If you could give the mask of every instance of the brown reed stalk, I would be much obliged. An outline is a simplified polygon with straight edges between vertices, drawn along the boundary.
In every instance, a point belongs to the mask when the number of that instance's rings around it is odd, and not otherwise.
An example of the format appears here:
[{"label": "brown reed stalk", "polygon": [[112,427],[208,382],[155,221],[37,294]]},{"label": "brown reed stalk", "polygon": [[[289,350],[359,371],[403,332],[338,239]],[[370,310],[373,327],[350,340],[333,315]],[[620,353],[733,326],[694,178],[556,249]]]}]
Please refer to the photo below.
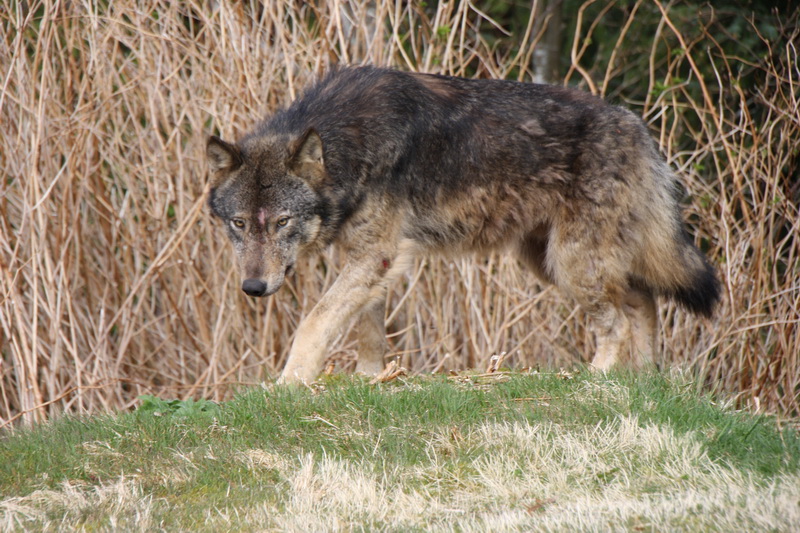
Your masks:
[{"label": "brown reed stalk", "polygon": [[[18,417],[31,422],[59,412],[90,412],[131,407],[140,393],[225,398],[236,384],[266,381],[280,370],[298,322],[335,278],[339,262],[335,251],[298,266],[298,273],[279,294],[267,300],[251,301],[239,292],[228,243],[203,208],[206,177],[204,142],[210,132],[234,139],[262,116],[284,104],[333,63],[366,63],[469,76],[531,78],[531,56],[548,23],[530,13],[524,34],[513,35],[476,2],[442,2],[427,8],[416,2],[168,2],[141,0],[100,3],[41,0],[0,8],[0,383],[0,425]],[[705,9],[703,30],[683,36],[670,6],[638,1],[620,28],[610,62],[597,64],[591,57],[592,34],[605,24],[615,4],[587,2],[579,11],[583,20],[571,44],[572,63],[565,81],[625,102],[627,89],[644,79],[650,87],[642,101],[626,101],[642,113],[685,186],[687,215],[695,239],[706,248],[725,282],[725,297],[714,319],[702,322],[667,304],[661,305],[663,365],[686,364],[708,384],[767,409],[797,414],[800,385],[800,229],[798,163],[800,121],[797,12],[783,23],[767,57],[734,57],[720,44],[715,12]],[[506,365],[561,368],[585,360],[592,347],[579,310],[554,289],[542,287],[510,257],[501,254],[482,259],[421,260],[391,292],[387,319],[391,348],[410,373],[486,367],[492,354],[507,352]],[[661,11],[657,32],[648,36],[649,61],[636,62],[623,46],[654,7]],[[330,354],[340,367],[351,368],[356,349],[351,333]],[[742,69],[756,69],[765,83],[753,91],[737,84]],[[715,76],[709,77],[699,64],[711,64]]]}]

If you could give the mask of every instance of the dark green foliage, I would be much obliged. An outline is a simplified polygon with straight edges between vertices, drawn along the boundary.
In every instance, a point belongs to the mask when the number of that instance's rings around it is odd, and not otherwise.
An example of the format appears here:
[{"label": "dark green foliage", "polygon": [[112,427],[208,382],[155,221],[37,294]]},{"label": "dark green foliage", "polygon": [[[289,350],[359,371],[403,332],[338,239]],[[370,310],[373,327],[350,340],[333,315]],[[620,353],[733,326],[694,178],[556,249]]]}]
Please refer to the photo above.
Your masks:
[{"label": "dark green foliage", "polygon": [[206,399],[194,400],[190,399],[186,400],[164,400],[151,395],[143,395],[139,397],[141,404],[136,412],[143,416],[149,415],[154,416],[172,416],[178,418],[186,418],[196,416],[200,417],[204,416],[214,416],[219,414],[219,405]]}]

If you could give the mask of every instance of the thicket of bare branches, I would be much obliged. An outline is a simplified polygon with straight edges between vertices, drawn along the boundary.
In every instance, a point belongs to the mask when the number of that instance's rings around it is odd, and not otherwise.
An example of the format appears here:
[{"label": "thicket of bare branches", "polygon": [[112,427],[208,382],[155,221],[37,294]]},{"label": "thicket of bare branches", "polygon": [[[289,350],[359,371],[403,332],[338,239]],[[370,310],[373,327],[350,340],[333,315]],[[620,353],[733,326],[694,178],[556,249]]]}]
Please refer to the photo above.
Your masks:
[{"label": "thicket of bare branches", "polygon": [[[332,63],[391,65],[403,69],[483,77],[531,79],[531,57],[548,21],[529,19],[525,31],[512,34],[470,2],[443,2],[433,7],[414,2],[199,2],[126,1],[101,4],[47,0],[0,7],[0,170],[0,424],[20,417],[34,421],[54,412],[102,410],[129,406],[140,393],[223,398],[238,384],[267,380],[281,369],[297,323],[336,277],[336,253],[308,261],[275,297],[251,301],[240,292],[229,243],[204,210],[205,138],[212,132],[233,140],[261,117],[289,101]],[[670,305],[661,304],[661,363],[689,365],[704,382],[771,409],[797,414],[800,386],[800,294],[798,153],[800,146],[798,14],[775,14],[776,36],[759,36],[769,54],[733,55],[721,45],[714,11],[703,10],[698,32],[684,35],[675,23],[672,10],[646,0],[624,11],[613,51],[604,63],[591,54],[593,33],[604,24],[610,8],[588,2],[570,17],[578,18],[567,81],[640,111],[687,189],[686,212],[694,238],[706,250],[724,281],[724,299],[713,320],[699,320]],[[416,372],[484,366],[492,355],[506,351],[508,365],[558,367],[585,360],[592,348],[580,311],[553,288],[542,288],[508,256],[421,261],[390,294],[387,321],[392,349]],[[331,354],[339,367],[349,367],[356,352],[347,332]],[[646,7],[659,18],[655,33],[644,34],[637,24]],[[626,54],[630,38],[645,42],[649,54]],[[644,97],[630,98],[627,89],[644,81],[649,88]],[[744,71],[759,81],[754,87],[740,83]]]}]

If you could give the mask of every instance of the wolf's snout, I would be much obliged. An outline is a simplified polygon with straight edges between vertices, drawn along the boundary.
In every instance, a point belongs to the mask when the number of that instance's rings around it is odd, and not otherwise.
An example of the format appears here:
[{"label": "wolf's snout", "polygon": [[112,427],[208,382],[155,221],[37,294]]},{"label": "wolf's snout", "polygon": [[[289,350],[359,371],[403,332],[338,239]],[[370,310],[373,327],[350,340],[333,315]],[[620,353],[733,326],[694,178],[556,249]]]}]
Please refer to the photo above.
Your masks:
[{"label": "wolf's snout", "polygon": [[242,289],[247,295],[255,297],[259,297],[263,296],[267,294],[268,285],[260,279],[251,278],[243,281],[242,285]]}]

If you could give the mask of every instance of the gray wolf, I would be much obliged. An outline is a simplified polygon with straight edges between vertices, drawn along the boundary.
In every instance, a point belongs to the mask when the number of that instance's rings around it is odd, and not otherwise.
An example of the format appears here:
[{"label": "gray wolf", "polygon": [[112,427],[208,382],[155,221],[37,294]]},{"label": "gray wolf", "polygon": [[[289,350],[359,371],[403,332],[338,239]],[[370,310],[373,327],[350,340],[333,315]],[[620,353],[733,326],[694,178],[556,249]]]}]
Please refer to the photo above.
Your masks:
[{"label": "gray wolf", "polygon": [[711,266],[686,235],[678,205],[676,181],[641,120],[629,111],[571,88],[497,80],[477,80],[366,67],[342,67],[332,71],[286,108],[269,117],[234,144],[212,136],[206,145],[211,178],[209,211],[224,222],[240,264],[243,291],[256,298],[277,292],[300,254],[315,253],[334,243],[344,251],[347,259],[337,280],[300,325],[279,382],[311,381],[320,373],[329,344],[350,321],[360,314],[358,372],[379,373],[387,349],[384,326],[386,287],[420,254],[458,254],[508,249],[539,277],[578,301],[588,316],[597,341],[592,366],[605,371],[629,353],[634,366],[652,363],[657,322],[655,295],[671,298],[693,313],[709,316],[719,296],[719,283]]}]

